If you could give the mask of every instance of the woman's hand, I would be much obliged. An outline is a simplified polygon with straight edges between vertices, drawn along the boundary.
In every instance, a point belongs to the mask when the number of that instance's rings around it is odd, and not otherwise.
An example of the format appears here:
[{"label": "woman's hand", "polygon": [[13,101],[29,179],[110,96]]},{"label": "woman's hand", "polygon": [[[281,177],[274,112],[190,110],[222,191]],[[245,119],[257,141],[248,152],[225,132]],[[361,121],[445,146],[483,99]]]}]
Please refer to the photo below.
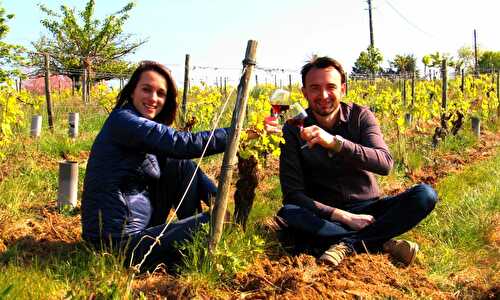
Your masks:
[{"label": "woman's hand", "polygon": [[[264,130],[269,134],[277,134],[281,133],[281,127],[277,120],[277,118],[272,116],[269,116],[265,118],[264,123]],[[254,129],[255,128],[250,128],[246,130],[247,138],[250,139],[254,139],[259,137],[262,132],[262,131]]]},{"label": "woman's hand", "polygon": [[271,116],[269,116],[264,119],[264,127],[265,131],[269,134],[274,134],[281,133],[282,128],[278,121],[277,117]]}]

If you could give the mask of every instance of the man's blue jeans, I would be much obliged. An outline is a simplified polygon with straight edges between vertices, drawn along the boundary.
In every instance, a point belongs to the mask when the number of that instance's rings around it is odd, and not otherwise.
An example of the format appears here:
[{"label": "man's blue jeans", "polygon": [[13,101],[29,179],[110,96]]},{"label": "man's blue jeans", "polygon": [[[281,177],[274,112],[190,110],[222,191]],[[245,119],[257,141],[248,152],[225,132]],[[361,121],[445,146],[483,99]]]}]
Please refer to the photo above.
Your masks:
[{"label": "man's blue jeans", "polygon": [[343,242],[352,246],[355,251],[364,252],[363,241],[369,251],[377,252],[382,250],[382,244],[390,239],[402,234],[414,227],[434,209],[437,201],[437,194],[431,187],[425,184],[420,184],[413,187],[400,194],[375,200],[356,201],[340,208],[355,214],[366,214],[371,215],[375,218],[375,222],[358,231],[352,229],[342,223],[321,218],[304,208],[295,205],[285,204],[277,214],[288,223],[288,234],[293,236],[295,243],[295,252],[307,251],[320,253],[333,244]]}]

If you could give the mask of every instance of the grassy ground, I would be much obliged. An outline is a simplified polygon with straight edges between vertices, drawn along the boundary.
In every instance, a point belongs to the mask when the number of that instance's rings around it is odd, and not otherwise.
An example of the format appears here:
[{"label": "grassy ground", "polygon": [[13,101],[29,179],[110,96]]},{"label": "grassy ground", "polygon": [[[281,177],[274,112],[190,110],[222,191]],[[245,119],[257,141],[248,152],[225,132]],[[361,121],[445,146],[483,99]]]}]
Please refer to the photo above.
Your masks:
[{"label": "grassy ground", "polygon": [[439,195],[440,201],[436,209],[418,228],[412,235],[415,239],[421,241],[423,248],[421,255],[422,264],[426,265],[431,275],[441,283],[445,289],[450,289],[460,292],[462,288],[467,288],[467,281],[480,285],[500,284],[499,268],[500,260],[500,240],[498,234],[500,226],[500,151],[493,157],[469,167],[462,172],[446,177],[437,184],[436,188]]},{"label": "grassy ground", "polygon": [[[81,242],[79,210],[61,212],[55,209],[58,162],[64,155],[80,163],[80,189],[90,146],[104,119],[102,112],[90,108],[88,112],[81,115],[81,135],[77,141],[67,139],[65,117],[57,119],[55,134],[47,133],[46,127],[41,139],[35,140],[22,136],[8,148],[7,159],[0,166],[0,299],[52,299],[67,298],[118,299],[130,297],[143,297],[147,292],[132,291],[134,284],[131,273],[120,265],[120,258],[106,253],[95,253]],[[438,284],[439,288],[460,298],[477,296],[500,284],[498,276],[499,249],[500,197],[500,154],[498,146],[487,159],[470,165],[439,180],[435,187],[439,194],[440,202],[430,217],[406,236],[421,243],[422,249],[418,263]],[[195,282],[198,287],[230,287],[235,274],[251,270],[254,259],[282,252],[276,241],[257,226],[262,220],[276,212],[280,205],[281,197],[275,162],[262,169],[265,174],[259,185],[247,232],[234,228],[226,232],[217,256],[210,264],[193,258],[206,255],[204,235],[200,233],[196,244],[184,248],[186,259],[180,281]],[[477,142],[469,133],[445,142],[441,147],[415,156],[408,152],[408,162],[423,173],[425,169],[422,160],[436,168],[436,161],[451,153],[465,159]],[[407,166],[402,165],[390,176],[381,183],[387,189],[394,185],[410,184],[413,180],[408,174]],[[409,298],[413,291],[405,291]],[[216,158],[210,164],[220,163]],[[217,169],[209,164],[208,169]]]}]

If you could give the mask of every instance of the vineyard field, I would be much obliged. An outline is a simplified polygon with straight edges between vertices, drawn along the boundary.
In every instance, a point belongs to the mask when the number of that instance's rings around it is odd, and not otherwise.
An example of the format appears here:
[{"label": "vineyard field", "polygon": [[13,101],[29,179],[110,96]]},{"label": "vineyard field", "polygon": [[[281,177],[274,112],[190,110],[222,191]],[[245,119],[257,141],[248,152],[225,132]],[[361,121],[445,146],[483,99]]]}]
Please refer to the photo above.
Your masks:
[{"label": "vineyard field", "polygon": [[[499,297],[500,227],[500,129],[499,103],[495,75],[465,77],[463,91],[460,77],[447,82],[447,104],[442,106],[442,81],[415,80],[413,96],[410,79],[405,81],[407,94],[403,95],[402,80],[379,78],[371,80],[350,80],[345,100],[369,107],[376,116],[396,165],[389,176],[377,177],[384,195],[394,194],[420,182],[428,183],[438,191],[440,201],[437,208],[426,221],[403,237],[419,242],[422,250],[415,265],[406,269],[382,254],[361,254],[354,256],[337,270],[317,263],[312,255],[291,256],[280,246],[277,235],[269,225],[269,220],[282,204],[278,173],[281,136],[267,134],[263,129],[263,121],[271,112],[270,97],[276,86],[263,84],[251,88],[244,127],[260,134],[256,140],[249,140],[243,133],[239,151],[242,157],[256,157],[259,180],[253,208],[245,231],[234,224],[226,227],[218,251],[208,260],[206,250],[207,227],[197,232],[193,245],[181,245],[185,260],[174,270],[161,268],[150,274],[137,275],[122,265],[120,254],[96,252],[81,240],[80,207],[57,210],[58,162],[65,159],[79,162],[78,200],[81,196],[82,184],[91,145],[107,116],[113,108],[118,91],[99,84],[92,87],[89,103],[82,103],[80,93],[65,89],[52,93],[54,130],[48,128],[45,97],[17,90],[8,85],[0,86],[0,299],[142,299],[171,298],[260,299],[275,298],[298,299],[325,298],[457,299]],[[230,126],[236,95],[236,86],[218,87],[201,85],[190,87],[187,100],[186,123],[179,116],[174,125],[177,129],[197,131]],[[219,180],[222,154],[200,160],[201,166],[213,180]],[[68,137],[68,115],[71,111],[80,113],[79,136],[74,139]],[[42,115],[42,131],[39,139],[29,136],[32,115]],[[298,85],[292,85],[289,100],[307,106]],[[481,120],[481,131],[478,137],[471,128],[474,117]],[[230,199],[229,209],[233,214],[234,204]],[[177,102],[182,103],[182,91]]]}]

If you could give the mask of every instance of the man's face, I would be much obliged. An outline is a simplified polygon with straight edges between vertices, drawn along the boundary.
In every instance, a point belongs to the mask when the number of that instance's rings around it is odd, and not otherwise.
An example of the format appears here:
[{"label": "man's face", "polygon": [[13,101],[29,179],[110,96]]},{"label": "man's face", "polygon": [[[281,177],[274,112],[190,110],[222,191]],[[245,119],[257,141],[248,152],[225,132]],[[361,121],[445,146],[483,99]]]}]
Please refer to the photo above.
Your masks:
[{"label": "man's face", "polygon": [[345,92],[345,84],[341,84],[341,74],[333,67],[322,68],[324,69],[312,68],[307,74],[305,78],[305,85],[302,89],[303,95],[308,101],[309,106],[314,114],[320,116],[325,117],[332,114],[340,104],[340,102]]}]

